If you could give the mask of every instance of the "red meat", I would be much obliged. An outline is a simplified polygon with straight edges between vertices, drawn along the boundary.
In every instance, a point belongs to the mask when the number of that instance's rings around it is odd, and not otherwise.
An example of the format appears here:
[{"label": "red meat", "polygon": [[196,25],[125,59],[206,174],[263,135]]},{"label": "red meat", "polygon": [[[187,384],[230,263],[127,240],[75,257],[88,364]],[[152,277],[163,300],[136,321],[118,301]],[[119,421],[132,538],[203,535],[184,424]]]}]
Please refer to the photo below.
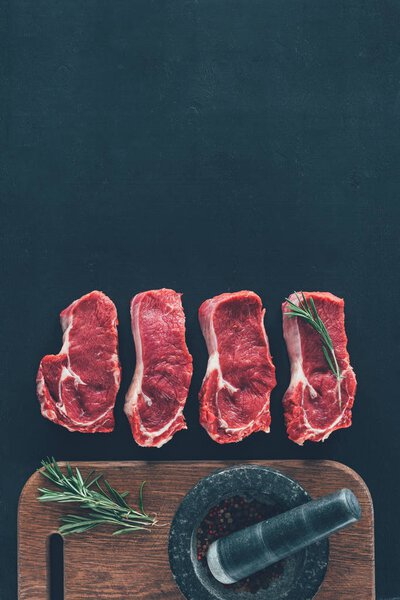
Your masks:
[{"label": "red meat", "polygon": [[[323,353],[321,339],[317,332],[301,317],[290,318],[285,314],[291,310],[287,302],[283,303],[283,330],[291,365],[291,380],[290,385],[284,396],[283,402],[288,435],[290,439],[301,445],[307,440],[316,442],[325,440],[334,430],[351,426],[351,411],[356,390],[356,378],[349,361],[344,320],[344,301],[328,292],[304,292],[306,300],[313,299],[318,313],[331,338],[342,377],[340,383],[331,370]],[[289,299],[298,305],[298,300],[294,294]]]},{"label": "red meat", "polygon": [[60,317],[63,334],[63,347],[58,355],[46,355],[41,361],[37,376],[37,393],[41,408],[42,415],[52,421],[72,431],[88,433],[113,431],[114,425],[113,409],[120,383],[121,372],[118,355],[117,312],[114,304],[106,295],[98,291],[93,291],[74,302],[61,313]]},{"label": "red meat", "polygon": [[139,445],[160,447],[171,439],[176,432],[187,427],[182,413],[185,405],[192,376],[192,358],[185,343],[185,318],[181,301],[181,294],[169,289],[161,289],[140,293],[133,298],[131,304],[131,322],[136,351],[136,368],[131,385],[126,396],[125,411],[131,426],[133,437]]},{"label": "red meat", "polygon": [[269,345],[263,321],[265,311],[258,295],[250,291],[243,291],[235,293],[225,293],[203,302],[199,310],[199,320],[207,345],[209,357],[207,370],[200,393],[200,421],[212,439],[220,443],[238,442],[255,431],[269,432],[271,418],[269,408],[271,391],[276,385],[275,370],[269,350]]}]

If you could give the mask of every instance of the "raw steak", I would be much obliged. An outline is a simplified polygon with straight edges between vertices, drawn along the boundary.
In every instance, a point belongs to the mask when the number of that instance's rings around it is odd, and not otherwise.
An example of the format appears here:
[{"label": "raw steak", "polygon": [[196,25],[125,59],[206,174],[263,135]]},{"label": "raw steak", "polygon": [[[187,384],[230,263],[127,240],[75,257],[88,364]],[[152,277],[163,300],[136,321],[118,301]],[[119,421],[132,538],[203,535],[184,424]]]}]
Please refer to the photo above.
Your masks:
[{"label": "raw steak", "polygon": [[40,364],[37,376],[37,392],[43,416],[73,431],[88,433],[113,431],[114,425],[113,409],[120,383],[121,372],[118,355],[117,314],[115,306],[106,295],[98,291],[93,291],[74,302],[62,312],[60,316],[63,333],[63,345],[59,354],[45,356]]},{"label": "raw steak", "polygon": [[176,432],[187,427],[182,413],[187,397],[192,375],[192,358],[188,351],[185,340],[185,318],[181,301],[181,294],[169,289],[162,289],[143,292],[137,295],[131,300],[131,322],[136,351],[136,368],[131,385],[126,396],[125,411],[131,426],[133,437],[139,445],[160,447],[171,439]]},{"label": "raw steak", "polygon": [[200,422],[212,439],[220,443],[238,442],[255,431],[269,432],[271,418],[269,408],[271,391],[276,385],[275,368],[270,355],[268,341],[263,322],[265,311],[258,295],[250,291],[241,291],[236,293],[225,293],[203,302],[199,310],[199,320],[207,345],[209,356],[207,370],[199,396],[200,402]]},{"label": "raw steak", "polygon": [[[303,292],[307,301],[312,296],[318,313],[331,337],[339,367],[343,376],[340,385],[329,367],[322,350],[321,338],[315,330],[301,317],[290,318],[284,314],[291,309],[286,301],[283,305],[283,330],[291,365],[291,380],[290,385],[284,396],[283,402],[288,435],[290,439],[301,445],[307,440],[316,442],[325,440],[336,429],[349,427],[351,423],[351,409],[353,405],[356,388],[356,377],[350,365],[344,321],[344,300],[326,292]],[[298,305],[297,297],[293,293],[289,299]]]}]

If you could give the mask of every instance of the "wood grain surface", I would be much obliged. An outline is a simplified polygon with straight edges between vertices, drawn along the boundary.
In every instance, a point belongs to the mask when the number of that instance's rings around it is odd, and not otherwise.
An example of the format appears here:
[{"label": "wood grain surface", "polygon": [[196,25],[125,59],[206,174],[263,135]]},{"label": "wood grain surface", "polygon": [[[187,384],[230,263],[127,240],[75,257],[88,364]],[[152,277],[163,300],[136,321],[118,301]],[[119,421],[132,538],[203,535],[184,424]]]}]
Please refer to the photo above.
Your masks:
[{"label": "wood grain surface", "polygon": [[[112,485],[121,490],[130,490],[132,502],[136,500],[136,494],[142,479],[148,482],[145,492],[145,507],[148,512],[155,512],[166,526],[130,536],[111,537],[107,528],[69,537],[64,540],[64,600],[178,600],[182,597],[174,582],[170,571],[167,552],[169,525],[179,504],[189,489],[202,477],[216,469],[232,466],[234,461],[212,462],[119,462],[73,463],[85,472],[93,468],[104,473]],[[316,597],[320,600],[373,600],[375,596],[373,507],[368,489],[362,479],[345,465],[330,461],[244,461],[240,464],[256,464],[274,467],[298,480],[314,498],[344,487],[352,489],[359,499],[362,509],[362,518],[357,524],[332,536],[330,546],[330,561],[325,579]],[[39,503],[37,499],[37,488],[44,483],[41,474],[35,473],[27,482],[21,494],[18,517],[18,574],[19,600],[49,600],[48,548],[50,535],[57,530],[60,515],[64,512],[71,512],[71,508]]]}]

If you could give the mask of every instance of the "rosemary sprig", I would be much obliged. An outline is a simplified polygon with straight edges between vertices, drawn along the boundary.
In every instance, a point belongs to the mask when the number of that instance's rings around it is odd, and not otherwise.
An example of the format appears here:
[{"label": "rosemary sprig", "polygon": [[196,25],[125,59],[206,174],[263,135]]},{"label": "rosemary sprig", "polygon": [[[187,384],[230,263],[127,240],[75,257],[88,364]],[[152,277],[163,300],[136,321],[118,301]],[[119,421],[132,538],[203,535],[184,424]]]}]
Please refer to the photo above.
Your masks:
[{"label": "rosemary sprig", "polygon": [[54,490],[45,488],[39,488],[40,495],[37,499],[42,502],[77,503],[80,508],[89,510],[88,514],[68,514],[61,517],[62,524],[58,530],[60,534],[64,536],[74,533],[81,533],[103,524],[110,524],[116,528],[112,535],[117,535],[147,529],[156,523],[155,517],[149,515],[144,511],[143,500],[144,481],[141,485],[139,491],[139,508],[135,509],[129,505],[125,499],[128,495],[128,491],[121,493],[112,487],[107,480],[103,478],[102,474],[95,475],[94,471],[90,472],[84,479],[78,467],[74,471],[67,462],[64,474],[54,458],[48,459],[41,462],[43,468],[39,471],[42,475],[56,485],[58,489]]},{"label": "rosemary sprig", "polygon": [[298,305],[286,298],[286,300],[290,306],[290,311],[285,313],[289,318],[300,317],[307,321],[319,335],[321,337],[322,345],[322,350],[329,367],[337,379],[339,387],[339,400],[340,398],[340,383],[343,377],[340,369],[337,360],[332,340],[326,328],[317,311],[312,297],[310,297],[308,302],[303,292],[301,292],[301,299],[297,292],[294,292],[298,301]]}]

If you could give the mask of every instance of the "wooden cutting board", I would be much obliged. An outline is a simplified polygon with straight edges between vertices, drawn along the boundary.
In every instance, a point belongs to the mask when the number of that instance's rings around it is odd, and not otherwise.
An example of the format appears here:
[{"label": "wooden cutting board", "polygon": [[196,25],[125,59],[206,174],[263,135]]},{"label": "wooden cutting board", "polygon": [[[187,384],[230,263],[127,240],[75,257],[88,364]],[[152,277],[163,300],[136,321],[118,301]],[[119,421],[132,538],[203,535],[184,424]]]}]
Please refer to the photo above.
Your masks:
[{"label": "wooden cutting board", "polygon": [[[71,463],[85,472],[95,469],[104,473],[114,487],[121,491],[130,489],[132,501],[136,501],[136,495],[141,481],[146,480],[145,507],[148,512],[156,512],[167,526],[130,536],[111,537],[105,528],[83,534],[74,535],[64,539],[64,600],[180,600],[182,597],[170,573],[167,549],[170,522],[179,504],[189,489],[201,478],[216,469],[232,466],[234,461],[185,462],[121,462]],[[368,489],[362,479],[345,465],[330,461],[241,461],[241,464],[255,464],[273,467],[298,480],[314,498],[344,487],[352,489],[359,499],[362,509],[362,518],[357,524],[332,536],[330,544],[330,560],[325,580],[316,597],[319,600],[334,600],[375,599],[373,506]],[[27,482],[21,494],[18,515],[18,572],[19,600],[60,600],[50,597],[48,557],[49,538],[57,529],[60,515],[64,512],[71,512],[71,508],[48,504],[44,505],[37,502],[37,488],[44,483],[40,473],[35,473]]]}]

